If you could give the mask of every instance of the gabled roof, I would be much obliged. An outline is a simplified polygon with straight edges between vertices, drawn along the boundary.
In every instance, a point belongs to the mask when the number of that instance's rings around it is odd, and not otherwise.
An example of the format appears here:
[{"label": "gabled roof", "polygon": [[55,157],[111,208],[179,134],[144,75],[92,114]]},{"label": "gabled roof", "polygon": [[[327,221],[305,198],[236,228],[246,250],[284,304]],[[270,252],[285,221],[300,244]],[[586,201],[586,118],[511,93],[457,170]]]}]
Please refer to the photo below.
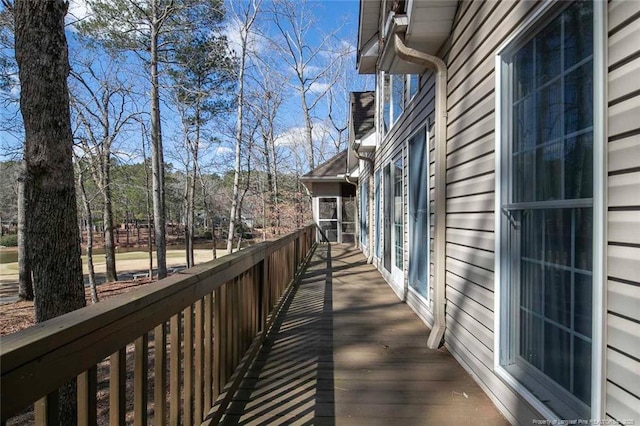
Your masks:
[{"label": "gabled roof", "polygon": [[345,149],[324,163],[302,176],[301,180],[309,181],[320,180],[320,181],[327,180],[342,181],[346,172],[347,164],[347,152]]},{"label": "gabled roof", "polygon": [[353,140],[357,140],[362,138],[368,134],[375,126],[375,92],[371,91],[366,92],[350,92],[350,101],[351,105]]}]

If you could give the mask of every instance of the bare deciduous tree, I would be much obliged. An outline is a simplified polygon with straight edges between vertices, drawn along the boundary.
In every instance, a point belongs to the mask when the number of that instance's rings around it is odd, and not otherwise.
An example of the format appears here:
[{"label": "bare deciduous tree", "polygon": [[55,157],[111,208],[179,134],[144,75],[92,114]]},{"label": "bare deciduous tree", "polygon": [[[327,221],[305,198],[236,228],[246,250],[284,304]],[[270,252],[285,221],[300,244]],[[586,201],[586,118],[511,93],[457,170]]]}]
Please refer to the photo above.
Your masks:
[{"label": "bare deciduous tree", "polygon": [[234,177],[232,201],[229,218],[229,229],[227,239],[227,251],[229,254],[233,252],[233,240],[238,217],[240,190],[241,152],[244,134],[245,92],[245,74],[250,53],[250,40],[252,28],[258,15],[261,5],[261,0],[253,0],[242,5],[240,10],[232,9],[236,22],[239,27],[240,45],[238,55],[237,80],[237,106],[235,140],[235,150]]},{"label": "bare deciduous tree", "polygon": [[274,23],[280,36],[271,40],[271,45],[278,54],[295,77],[288,85],[299,93],[304,123],[304,132],[307,154],[307,163],[310,170],[316,166],[316,150],[313,134],[313,121],[312,112],[318,103],[335,83],[339,77],[338,73],[333,72],[336,65],[346,54],[336,39],[336,34],[340,29],[339,27],[326,34],[321,34],[317,37],[311,37],[311,31],[319,31],[314,25],[313,13],[307,1],[289,0],[274,0],[272,13]]},{"label": "bare deciduous tree", "polygon": [[117,274],[115,252],[113,203],[112,196],[111,171],[113,159],[112,150],[116,142],[138,114],[132,107],[130,96],[132,89],[131,84],[124,81],[120,76],[119,65],[113,60],[96,61],[93,54],[74,63],[73,80],[75,84],[72,88],[72,110],[75,116],[74,135],[88,162],[90,174],[102,196],[105,258],[106,262],[106,282],[117,281]]}]

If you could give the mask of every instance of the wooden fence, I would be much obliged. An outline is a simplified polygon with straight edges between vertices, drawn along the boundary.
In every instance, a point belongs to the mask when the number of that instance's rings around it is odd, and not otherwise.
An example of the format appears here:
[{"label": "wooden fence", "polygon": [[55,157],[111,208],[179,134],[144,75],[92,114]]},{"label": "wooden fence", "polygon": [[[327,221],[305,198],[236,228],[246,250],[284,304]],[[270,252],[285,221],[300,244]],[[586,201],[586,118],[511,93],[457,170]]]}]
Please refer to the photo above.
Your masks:
[{"label": "wooden fence", "polygon": [[246,359],[246,353],[264,334],[283,295],[311,254],[316,241],[315,224],[272,242],[265,242],[206,264],[200,265],[144,287],[36,325],[26,330],[3,338],[0,349],[1,395],[0,417],[3,424],[32,405],[36,424],[58,424],[58,387],[77,379],[78,425],[93,425],[98,423],[146,425],[152,415],[154,424],[190,425],[220,419],[214,408],[219,395],[229,391],[232,375]]}]

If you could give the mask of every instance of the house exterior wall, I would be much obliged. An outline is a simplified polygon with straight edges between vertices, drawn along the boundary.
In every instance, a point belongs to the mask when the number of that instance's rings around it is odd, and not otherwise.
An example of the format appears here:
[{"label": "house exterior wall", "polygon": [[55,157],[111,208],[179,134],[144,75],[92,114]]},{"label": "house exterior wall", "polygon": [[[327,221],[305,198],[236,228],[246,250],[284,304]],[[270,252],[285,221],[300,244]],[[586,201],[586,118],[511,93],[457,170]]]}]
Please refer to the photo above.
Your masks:
[{"label": "house exterior wall", "polygon": [[[417,95],[406,104],[404,112],[381,139],[381,143],[375,153],[374,165],[374,171],[382,171],[385,166],[401,155],[403,162],[403,177],[404,223],[408,223],[407,188],[408,182],[407,175],[408,171],[407,142],[414,133],[422,128],[430,129],[430,123],[433,123],[434,103],[433,97],[435,81],[432,74],[427,73],[420,78],[420,88]],[[408,226],[405,225],[403,243],[403,266],[405,279],[403,283],[392,283],[390,276],[385,270],[381,262],[378,262],[378,268],[385,278],[392,286],[402,300],[413,299],[408,293],[407,286],[408,244]],[[430,190],[433,191],[433,161],[430,166]],[[384,221],[384,191],[382,187],[381,194],[381,208]],[[433,153],[433,138],[431,138],[429,151]],[[432,238],[433,233],[431,233],[431,247],[433,247]],[[433,215],[430,222],[433,227]],[[431,318],[427,323],[431,326]],[[433,317],[423,312],[429,318]],[[430,154],[429,159],[435,158]],[[432,259],[433,255],[428,257]]]},{"label": "house exterior wall", "polygon": [[[446,226],[446,317],[445,346],[472,375],[507,418],[514,423],[531,424],[531,420],[543,418],[534,406],[495,373],[495,308],[496,276],[495,271],[496,105],[496,51],[544,4],[533,1],[460,1],[449,39],[438,54],[448,66],[447,99]],[[604,263],[608,278],[606,283],[594,281],[594,285],[604,285],[606,309],[603,339],[606,343],[602,389],[605,414],[610,419],[640,421],[640,109],[640,1],[613,0],[608,3],[607,23],[608,75],[608,129],[606,179],[607,193],[607,237]],[[429,152],[430,224],[429,259],[433,259],[434,213],[434,144],[433,133],[435,82],[434,75],[428,72],[421,76],[419,93],[406,107],[401,117],[384,136],[375,154],[374,172],[382,169],[399,154],[403,155],[404,175],[407,175],[407,141],[415,131],[425,126],[429,132]],[[420,307],[407,291],[408,226],[404,227],[405,288],[392,287],[430,326],[432,303]],[[432,292],[434,266],[431,262],[429,287]],[[378,268],[389,282],[390,278],[378,260]],[[405,223],[407,223],[407,192],[405,179]],[[365,168],[361,175],[363,180],[371,172]]]},{"label": "house exterior wall", "polygon": [[608,182],[608,196],[607,287],[606,410],[607,416],[616,420],[633,419],[640,423],[640,204],[640,2],[635,1],[613,0],[608,5]]},{"label": "house exterior wall", "polygon": [[495,117],[496,98],[495,53],[502,43],[521,25],[540,3],[534,2],[488,2],[461,2],[448,44],[442,54],[448,67],[447,100],[448,119],[447,128],[446,193],[446,328],[444,337],[445,345],[464,367],[471,372],[490,397],[507,418],[514,423],[530,424],[532,419],[543,418],[525,400],[494,373],[494,314],[496,282],[494,270],[495,260],[495,150],[496,146]]}]

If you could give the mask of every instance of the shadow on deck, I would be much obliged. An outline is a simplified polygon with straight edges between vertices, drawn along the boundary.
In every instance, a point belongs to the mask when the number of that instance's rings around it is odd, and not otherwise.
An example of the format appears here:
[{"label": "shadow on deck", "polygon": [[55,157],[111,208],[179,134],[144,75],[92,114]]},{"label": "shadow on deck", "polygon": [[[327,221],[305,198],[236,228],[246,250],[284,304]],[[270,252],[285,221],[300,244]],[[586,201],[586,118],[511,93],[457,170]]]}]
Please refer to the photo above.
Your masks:
[{"label": "shadow on deck", "polygon": [[390,420],[397,419],[400,424],[421,424],[491,425],[508,424],[482,390],[445,349],[431,351],[426,345],[429,330],[407,305],[398,300],[395,294],[373,266],[367,264],[362,254],[354,248],[341,245],[319,245],[293,296],[288,302],[250,368],[223,419],[222,424],[367,424],[389,424]]}]

